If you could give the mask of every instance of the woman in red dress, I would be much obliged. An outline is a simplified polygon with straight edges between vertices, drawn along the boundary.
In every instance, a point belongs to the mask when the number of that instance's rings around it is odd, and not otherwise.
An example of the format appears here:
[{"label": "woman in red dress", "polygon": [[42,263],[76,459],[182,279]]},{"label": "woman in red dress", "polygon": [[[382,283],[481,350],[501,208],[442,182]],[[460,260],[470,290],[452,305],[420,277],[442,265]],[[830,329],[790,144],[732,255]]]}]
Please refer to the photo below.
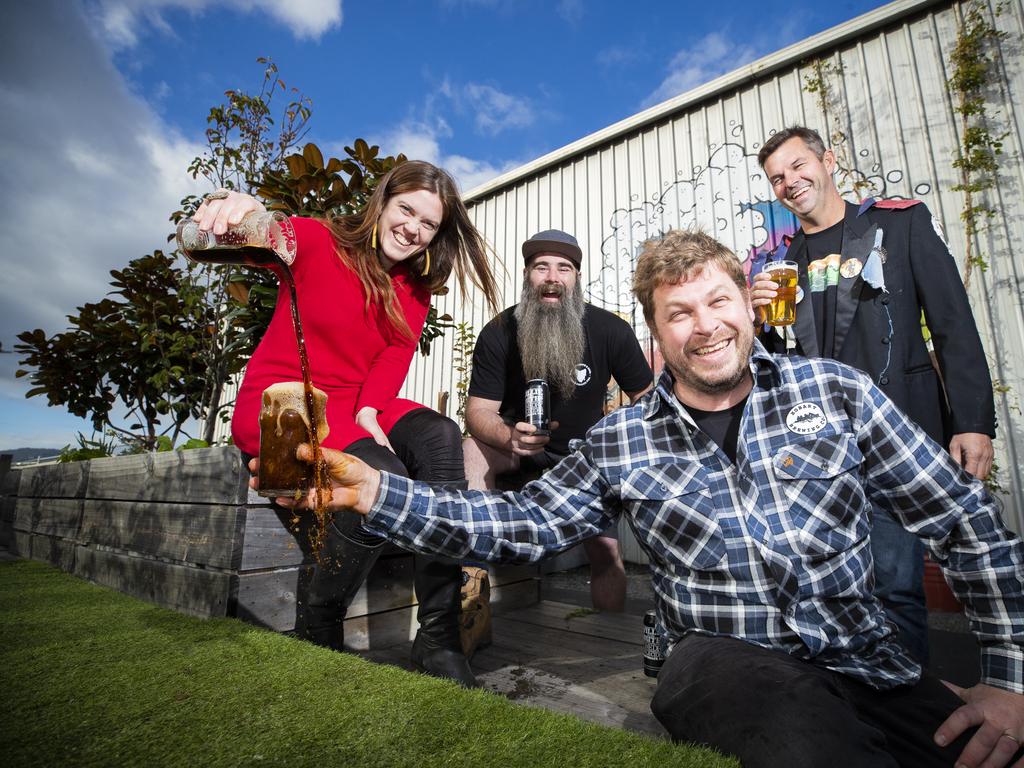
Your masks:
[{"label": "woman in red dress", "polygon": [[[449,487],[465,488],[460,429],[453,421],[417,403],[396,397],[412,361],[433,293],[443,287],[453,270],[464,289],[467,276],[479,287],[495,312],[498,296],[483,239],[470,222],[453,180],[445,171],[425,162],[406,160],[383,177],[362,212],[325,220],[293,218],[298,250],[292,268],[314,385],[326,393],[329,434],[321,444],[356,455],[378,469]],[[313,566],[307,594],[297,597],[296,634],[313,642],[340,650],[343,644],[342,623],[348,607],[385,542],[363,530],[358,515],[340,513],[329,528],[319,563]],[[412,652],[413,666],[429,674],[451,678],[469,687],[478,685],[459,645],[460,564],[417,556],[414,564],[419,626]],[[244,454],[259,453],[258,417],[262,390],[276,382],[301,380],[298,351],[291,320],[288,288],[281,284],[273,318],[249,363],[237,398],[232,423],[233,440]],[[200,227],[220,233],[263,205],[254,197],[233,192],[208,198],[194,215]]]}]

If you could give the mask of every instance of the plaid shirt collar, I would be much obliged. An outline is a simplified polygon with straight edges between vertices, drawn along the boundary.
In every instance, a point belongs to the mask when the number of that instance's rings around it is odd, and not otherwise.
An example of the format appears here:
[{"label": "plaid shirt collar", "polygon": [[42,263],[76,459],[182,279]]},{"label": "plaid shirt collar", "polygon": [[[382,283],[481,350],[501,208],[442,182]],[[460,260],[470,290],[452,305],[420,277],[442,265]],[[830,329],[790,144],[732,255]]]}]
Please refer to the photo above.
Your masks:
[{"label": "plaid shirt collar", "polygon": [[[643,420],[650,421],[661,415],[663,407],[671,410],[669,412],[680,416],[691,434],[698,429],[696,424],[674,392],[675,379],[667,365],[663,370],[654,389],[643,404]],[[757,388],[769,389],[781,383],[782,373],[778,362],[774,356],[767,352],[759,340],[755,337],[749,367]]]}]

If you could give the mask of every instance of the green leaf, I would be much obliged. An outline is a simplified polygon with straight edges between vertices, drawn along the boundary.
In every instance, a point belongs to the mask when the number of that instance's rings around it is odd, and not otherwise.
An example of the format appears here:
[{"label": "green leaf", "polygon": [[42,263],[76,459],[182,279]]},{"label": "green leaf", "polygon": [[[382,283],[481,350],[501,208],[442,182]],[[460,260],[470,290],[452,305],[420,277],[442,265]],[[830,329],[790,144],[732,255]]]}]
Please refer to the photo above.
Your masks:
[{"label": "green leaf", "polygon": [[308,164],[315,169],[324,169],[324,164],[323,155],[315,143],[307,143],[303,150],[303,156]]}]

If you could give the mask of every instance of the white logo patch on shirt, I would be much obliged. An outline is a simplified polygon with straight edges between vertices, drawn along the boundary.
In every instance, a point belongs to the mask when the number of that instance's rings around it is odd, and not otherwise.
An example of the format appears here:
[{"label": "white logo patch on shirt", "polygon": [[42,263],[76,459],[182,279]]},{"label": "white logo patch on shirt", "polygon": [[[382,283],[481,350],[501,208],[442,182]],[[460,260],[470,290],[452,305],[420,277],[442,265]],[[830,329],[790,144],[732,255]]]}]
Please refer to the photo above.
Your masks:
[{"label": "white logo patch on shirt", "polygon": [[592,377],[592,373],[589,366],[581,363],[576,366],[574,370],[574,377],[577,386],[584,386],[589,383]]},{"label": "white logo patch on shirt", "polygon": [[823,429],[826,425],[826,418],[820,406],[812,402],[804,402],[798,404],[791,409],[786,418],[787,428],[794,433],[805,435],[813,434]]}]

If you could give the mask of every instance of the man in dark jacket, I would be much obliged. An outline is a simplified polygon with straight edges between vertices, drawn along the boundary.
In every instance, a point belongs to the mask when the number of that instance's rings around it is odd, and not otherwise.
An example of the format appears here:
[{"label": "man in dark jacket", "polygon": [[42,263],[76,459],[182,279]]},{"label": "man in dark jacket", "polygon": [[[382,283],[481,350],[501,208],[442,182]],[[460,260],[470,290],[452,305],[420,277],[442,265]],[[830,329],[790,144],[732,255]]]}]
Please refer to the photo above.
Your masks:
[{"label": "man in dark jacket", "polygon": [[[876,201],[870,198],[858,205],[843,201],[832,178],[837,162],[816,131],[798,126],[775,133],[761,148],[758,159],[778,200],[798,217],[801,227],[787,247],[774,255],[798,263],[799,279],[796,321],[791,331],[800,355],[835,359],[860,369],[937,442],[947,447],[957,463],[977,478],[986,478],[992,465],[995,422],[993,393],[988,367],[964,287],[937,221],[920,200]],[[899,629],[899,640],[923,662],[927,661],[927,621],[922,584],[923,552],[918,541],[881,512],[875,515],[872,543],[875,560],[876,594]],[[766,273],[753,276],[751,298],[755,309],[769,303],[777,286]],[[921,331],[922,311],[931,336],[938,365],[936,370]],[[762,338],[768,348],[784,346],[776,331]]]}]

